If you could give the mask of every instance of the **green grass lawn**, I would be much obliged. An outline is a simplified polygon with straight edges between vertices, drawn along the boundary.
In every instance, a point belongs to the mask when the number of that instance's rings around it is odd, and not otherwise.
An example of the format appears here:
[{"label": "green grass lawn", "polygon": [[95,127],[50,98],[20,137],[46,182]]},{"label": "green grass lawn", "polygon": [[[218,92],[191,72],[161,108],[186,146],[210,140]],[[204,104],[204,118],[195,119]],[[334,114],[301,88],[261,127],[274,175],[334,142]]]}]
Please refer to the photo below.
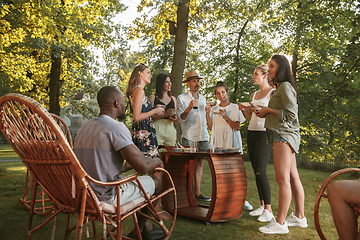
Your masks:
[{"label": "green grass lawn", "polygon": [[15,153],[13,149],[10,145],[11,144],[0,144],[0,160],[9,160],[20,159],[16,153]]},{"label": "green grass lawn", "polygon": [[[265,224],[256,221],[257,217],[252,217],[248,215],[248,211],[243,211],[243,216],[235,220],[222,223],[212,223],[208,226],[205,222],[179,216],[177,218],[176,224],[171,239],[187,240],[188,239],[294,239],[319,239],[314,225],[313,212],[315,200],[319,187],[330,173],[311,170],[299,169],[300,174],[305,191],[305,214],[308,220],[309,227],[305,229],[295,228],[290,228],[290,233],[283,235],[265,235],[258,232],[258,228]],[[0,190],[0,235],[2,240],[24,239],[26,234],[26,229],[29,213],[18,201],[23,194],[26,170],[22,162],[0,162],[0,179],[1,183]],[[337,239],[337,235],[332,221],[330,208],[327,201],[323,201],[320,210],[322,222],[323,230],[328,239]],[[259,206],[258,197],[255,180],[251,166],[249,162],[245,162],[248,180],[247,200],[256,208]],[[272,194],[273,210],[276,216],[277,211],[278,193],[278,188],[275,178],[273,165],[269,164],[267,171],[272,187]],[[202,193],[209,196],[211,195],[211,177],[208,165],[205,163],[203,178]],[[52,232],[53,220],[33,235],[33,239],[49,239]],[[57,220],[55,239],[64,239],[65,219],[65,215],[61,213]],[[36,216],[33,223],[41,223],[46,217]],[[130,223],[124,224],[124,232],[126,233],[130,231],[132,227]],[[14,156],[4,149],[7,159]],[[288,215],[294,210],[294,206],[292,202]],[[98,235],[101,234],[101,225],[98,223]],[[89,225],[91,235],[91,224]]]}]

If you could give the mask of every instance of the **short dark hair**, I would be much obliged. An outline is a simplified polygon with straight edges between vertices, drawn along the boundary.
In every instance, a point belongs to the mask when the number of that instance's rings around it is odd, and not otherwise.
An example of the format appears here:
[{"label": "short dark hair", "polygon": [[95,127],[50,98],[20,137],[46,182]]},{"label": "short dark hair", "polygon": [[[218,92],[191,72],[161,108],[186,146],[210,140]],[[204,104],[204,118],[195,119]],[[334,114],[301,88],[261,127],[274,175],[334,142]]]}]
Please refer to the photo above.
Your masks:
[{"label": "short dark hair", "polygon": [[110,104],[112,104],[117,98],[121,92],[117,87],[113,86],[106,86],[102,88],[101,88],[97,94],[97,101],[100,107],[100,108],[105,105]]}]

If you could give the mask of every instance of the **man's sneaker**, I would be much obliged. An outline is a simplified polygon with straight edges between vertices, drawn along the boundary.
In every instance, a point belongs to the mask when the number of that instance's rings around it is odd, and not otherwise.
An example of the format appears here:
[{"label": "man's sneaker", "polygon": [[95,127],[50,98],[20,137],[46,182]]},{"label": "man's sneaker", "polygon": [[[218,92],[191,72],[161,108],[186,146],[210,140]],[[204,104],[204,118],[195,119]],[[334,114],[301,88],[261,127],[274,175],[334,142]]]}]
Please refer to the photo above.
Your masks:
[{"label": "man's sneaker", "polygon": [[307,221],[306,217],[304,217],[301,219],[297,218],[294,213],[293,211],[290,216],[286,219],[286,222],[288,226],[292,226],[304,228],[308,227]]},{"label": "man's sneaker", "polygon": [[250,212],[249,215],[252,216],[259,216],[263,213],[264,209],[264,207],[260,206],[259,208],[255,210]]},{"label": "man's sneaker", "polygon": [[245,201],[243,208],[245,210],[251,211],[253,209],[252,205],[250,205],[248,201]]},{"label": "man's sneaker", "polygon": [[261,214],[257,220],[257,221],[262,222],[268,222],[273,218],[274,218],[272,211],[271,213],[266,209],[265,208],[262,214]]},{"label": "man's sneaker", "polygon": [[211,201],[211,198],[209,197],[207,197],[201,194],[198,195],[200,196],[196,196],[195,194],[197,200]]},{"label": "man's sneaker", "polygon": [[262,227],[259,228],[259,231],[266,234],[287,234],[289,231],[286,221],[284,224],[285,225],[281,225],[274,219],[276,218],[272,218],[268,224],[266,226]]}]

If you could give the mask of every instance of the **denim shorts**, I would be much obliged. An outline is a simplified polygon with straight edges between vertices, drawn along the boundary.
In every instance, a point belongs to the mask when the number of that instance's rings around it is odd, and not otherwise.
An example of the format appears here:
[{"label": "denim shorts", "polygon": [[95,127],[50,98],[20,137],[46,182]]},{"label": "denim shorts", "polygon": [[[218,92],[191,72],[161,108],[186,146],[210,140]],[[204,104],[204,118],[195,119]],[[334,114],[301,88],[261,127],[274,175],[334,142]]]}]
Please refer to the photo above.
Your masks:
[{"label": "denim shorts", "polygon": [[267,131],[268,143],[283,142],[288,143],[283,137],[271,130],[266,129],[268,130]]}]

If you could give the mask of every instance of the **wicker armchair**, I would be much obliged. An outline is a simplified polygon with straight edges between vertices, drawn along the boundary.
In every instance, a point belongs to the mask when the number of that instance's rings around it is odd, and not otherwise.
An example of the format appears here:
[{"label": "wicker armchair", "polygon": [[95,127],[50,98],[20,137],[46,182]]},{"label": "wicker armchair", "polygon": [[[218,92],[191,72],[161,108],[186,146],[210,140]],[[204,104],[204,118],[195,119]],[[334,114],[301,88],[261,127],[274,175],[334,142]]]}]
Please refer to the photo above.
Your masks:
[{"label": "wicker armchair", "polygon": [[[326,238],[321,228],[319,218],[319,210],[322,197],[323,198],[328,198],[327,193],[325,192],[329,184],[337,177],[342,174],[352,172],[360,172],[360,168],[346,168],[337,171],[331,174],[324,182],[320,188],[315,202],[314,211],[314,220],[316,229],[319,236],[322,240],[326,240]],[[353,206],[355,212],[359,215],[360,215],[360,206],[356,205]]]},{"label": "wicker armchair", "polygon": [[[50,201],[46,195],[45,191],[42,188],[36,195],[34,213],[40,215],[45,216],[49,215],[52,211],[53,210],[53,206],[51,205]],[[30,210],[31,198],[32,188],[34,184],[33,181],[35,180],[31,175],[29,171],[27,169],[25,184],[23,197],[19,199],[20,204],[24,206],[26,209]],[[58,124],[65,135],[70,146],[73,147],[73,145],[70,131],[64,120],[57,115],[52,113],[50,113],[50,114]]]},{"label": "wicker armchair", "polygon": [[[133,215],[136,231],[140,233],[139,225],[137,223],[137,214],[143,214],[139,211],[146,207],[150,210],[152,216],[146,216],[153,223],[159,225],[168,240],[172,232],[175,224],[177,211],[176,192],[171,177],[165,169],[157,169],[164,172],[165,181],[162,194],[149,197],[145,194],[145,198],[122,205],[119,197],[120,185],[128,181],[135,180],[140,184],[137,178],[139,174],[134,174],[118,181],[105,183],[91,178],[81,166],[63,132],[54,119],[41,105],[32,99],[19,94],[8,94],[0,98],[0,127],[9,142],[20,157],[34,179],[32,188],[30,213],[27,230],[27,239],[31,239],[34,232],[61,213],[67,214],[66,233],[66,238],[70,237],[71,232],[76,229],[75,239],[82,239],[84,222],[89,219],[93,221],[101,221],[104,225],[104,239],[109,235],[114,239],[122,239],[122,223],[125,218]],[[37,189],[39,185],[45,190],[53,206],[53,210],[48,218],[37,227],[32,227]],[[89,185],[89,181],[103,186],[108,185],[115,185],[118,198],[117,207],[108,206],[99,201]],[[173,200],[174,206],[174,216],[172,221],[166,225],[156,213],[153,203],[162,197]],[[70,215],[77,215],[76,227],[69,229]],[[94,236],[96,240],[96,231],[93,223]],[[110,223],[115,229],[107,228]]]}]

